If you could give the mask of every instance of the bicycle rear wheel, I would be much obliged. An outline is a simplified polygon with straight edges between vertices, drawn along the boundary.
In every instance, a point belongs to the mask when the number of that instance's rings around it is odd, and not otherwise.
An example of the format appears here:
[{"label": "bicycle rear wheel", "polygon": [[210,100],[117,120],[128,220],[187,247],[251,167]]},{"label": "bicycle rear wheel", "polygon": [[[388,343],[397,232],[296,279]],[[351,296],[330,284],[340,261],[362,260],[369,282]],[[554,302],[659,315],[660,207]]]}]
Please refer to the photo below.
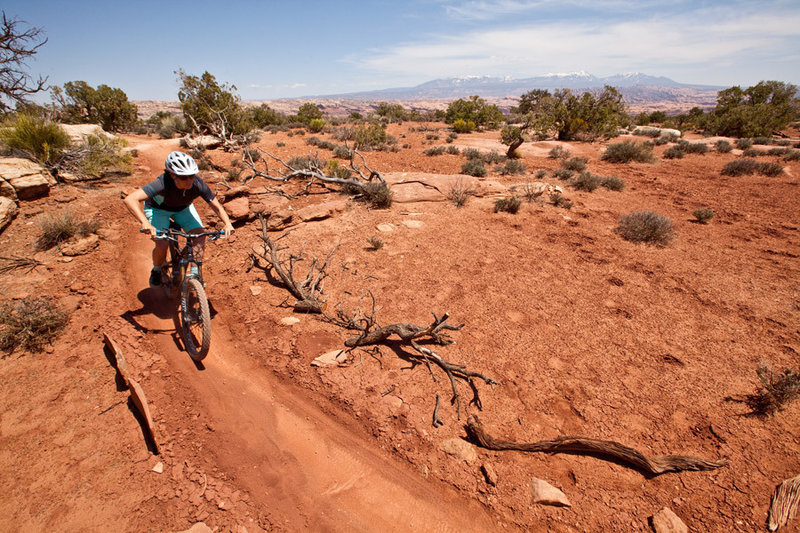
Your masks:
[{"label": "bicycle rear wheel", "polygon": [[202,360],[207,355],[210,345],[211,335],[210,312],[209,306],[203,285],[195,278],[188,278],[183,285],[181,297],[180,316],[182,335],[187,352],[196,361]]}]

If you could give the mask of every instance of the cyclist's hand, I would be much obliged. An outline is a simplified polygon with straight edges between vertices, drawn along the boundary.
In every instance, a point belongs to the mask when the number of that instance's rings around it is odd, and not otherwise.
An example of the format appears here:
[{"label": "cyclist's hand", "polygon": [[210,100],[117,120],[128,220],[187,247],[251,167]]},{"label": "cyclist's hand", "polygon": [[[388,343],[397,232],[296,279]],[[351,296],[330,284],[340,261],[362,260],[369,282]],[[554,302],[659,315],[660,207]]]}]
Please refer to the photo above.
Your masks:
[{"label": "cyclist's hand", "polygon": [[150,234],[151,239],[155,239],[157,235],[157,230],[154,226],[150,224],[145,224],[147,225],[143,225],[142,230]]},{"label": "cyclist's hand", "polygon": [[227,239],[232,237],[235,231],[233,226],[229,224],[227,225],[226,225],[224,229],[225,233],[222,237]]}]

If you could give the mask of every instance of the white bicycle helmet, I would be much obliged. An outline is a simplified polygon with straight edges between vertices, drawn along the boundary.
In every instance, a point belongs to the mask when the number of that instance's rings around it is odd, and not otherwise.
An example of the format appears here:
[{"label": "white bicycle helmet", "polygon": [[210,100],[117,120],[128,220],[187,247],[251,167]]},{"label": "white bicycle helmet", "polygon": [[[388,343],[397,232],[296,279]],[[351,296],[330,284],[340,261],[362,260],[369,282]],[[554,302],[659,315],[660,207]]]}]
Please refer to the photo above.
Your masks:
[{"label": "white bicycle helmet", "polygon": [[172,151],[167,157],[165,163],[165,169],[179,176],[191,176],[197,174],[199,170],[197,163],[190,155],[179,151]]}]

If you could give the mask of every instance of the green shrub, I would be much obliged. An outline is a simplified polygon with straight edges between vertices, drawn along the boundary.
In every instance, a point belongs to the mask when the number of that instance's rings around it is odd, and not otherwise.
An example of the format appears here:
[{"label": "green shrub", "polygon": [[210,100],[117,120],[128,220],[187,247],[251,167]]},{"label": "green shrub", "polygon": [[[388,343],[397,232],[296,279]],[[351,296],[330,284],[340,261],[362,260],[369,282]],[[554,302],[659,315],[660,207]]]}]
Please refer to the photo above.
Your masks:
[{"label": "green shrub", "polygon": [[779,148],[775,147],[777,148],[771,148],[767,150],[766,155],[777,156],[783,156],[788,154],[791,150],[787,148]]},{"label": "green shrub", "polygon": [[446,140],[447,143],[451,143],[458,138],[458,136],[456,132],[450,132],[447,137]]},{"label": "green shrub", "polygon": [[569,159],[565,159],[562,163],[562,168],[575,171],[580,172],[584,171],[588,162],[588,158],[582,157],[573,157]]},{"label": "green shrub", "polygon": [[353,133],[354,148],[358,150],[367,149],[375,149],[387,142],[387,136],[386,131],[380,123],[374,123],[364,124],[355,127]]},{"label": "green shrub", "polygon": [[242,135],[248,133],[254,126],[250,119],[250,114],[240,105],[240,98],[235,93],[236,87],[228,84],[219,84],[214,76],[206,71],[200,76],[188,75],[180,68],[176,73],[181,83],[178,96],[184,116],[187,122],[193,125],[200,132],[229,138],[233,135]]},{"label": "green shrub", "polygon": [[762,136],[758,136],[753,138],[753,144],[760,145],[769,145],[773,142],[771,137]]},{"label": "green shrub", "polygon": [[592,192],[602,185],[602,177],[595,175],[588,171],[583,171],[577,176],[573,182],[573,186],[578,190]]},{"label": "green shrub", "polygon": [[656,146],[661,146],[667,144],[671,142],[669,137],[665,136],[660,136],[654,139],[653,140],[653,144]]},{"label": "green shrub", "polygon": [[609,144],[601,159],[613,163],[627,163],[633,161],[645,163],[653,162],[655,159],[652,149],[648,146],[631,141],[623,141],[623,142]]},{"label": "green shrub", "polygon": [[446,151],[448,154],[453,155],[458,155],[460,154],[460,150],[455,146],[449,145],[451,146],[447,146]]},{"label": "green shrub", "polygon": [[455,133],[469,133],[475,130],[476,126],[475,122],[471,121],[467,121],[459,118],[453,121],[452,126]]},{"label": "green shrub", "polygon": [[769,177],[775,177],[783,173],[783,168],[780,164],[774,163],[762,162],[758,164],[758,168],[757,170],[759,174]]},{"label": "green shrub", "polygon": [[651,211],[638,211],[621,217],[618,226],[616,230],[623,239],[634,242],[642,242],[659,246],[665,246],[670,243],[674,236],[674,227],[669,218],[657,214]]},{"label": "green shrub", "polygon": [[715,149],[720,153],[729,153],[732,151],[733,147],[729,141],[723,140],[717,140],[715,144]]},{"label": "green shrub", "polygon": [[63,151],[70,143],[70,138],[58,124],[46,119],[23,114],[20,114],[6,122],[0,130],[0,141],[13,150],[18,150],[44,165],[49,167],[56,163]]},{"label": "green shrub", "polygon": [[477,177],[484,177],[487,175],[487,171],[482,160],[474,159],[469,159],[462,165],[461,169],[461,173]]},{"label": "green shrub", "polygon": [[41,352],[46,345],[52,342],[69,322],[69,315],[65,312],[50,298],[33,298],[27,297],[14,302],[4,302],[0,309],[0,350],[11,353],[17,347],[34,352]]},{"label": "green shrub", "polygon": [[66,209],[59,212],[42,215],[41,219],[39,223],[41,233],[36,242],[36,248],[40,250],[47,250],[61,244],[74,236],[84,237],[97,231],[100,226],[100,222],[96,220],[90,221],[79,221],[71,210]]},{"label": "green shrub", "polygon": [[494,213],[501,212],[501,211],[506,212],[513,214],[517,213],[521,205],[521,200],[518,198],[513,196],[511,197],[501,198],[496,200],[494,206]]},{"label": "green shrub", "polygon": [[[287,122],[287,117],[281,113],[274,110],[268,105],[264,103],[257,107],[252,107],[247,109],[249,120],[254,126],[261,129],[270,128],[283,125]],[[274,133],[279,130],[276,127]]]},{"label": "green shrub", "polygon": [[426,134],[426,140],[437,140],[441,137],[437,134],[433,133],[428,133],[430,134]]},{"label": "green shrub", "polygon": [[781,375],[775,376],[769,366],[762,363],[758,367],[756,372],[760,383],[755,393],[745,397],[745,402],[751,409],[753,415],[765,417],[783,409],[786,404],[800,396],[800,373],[787,369]]},{"label": "green shrub", "polygon": [[709,150],[708,146],[704,143],[692,143],[685,140],[681,140],[677,145],[685,152],[691,154],[706,154]]},{"label": "green shrub", "polygon": [[771,140],[769,136],[774,131],[782,130],[797,117],[797,87],[783,82],[773,81],[761,81],[756,85],[743,90],[737,86],[718,92],[717,107],[703,119],[704,129],[711,134],[738,137],[757,137]]},{"label": "green shrub", "polygon": [[76,172],[81,175],[89,177],[100,177],[107,172],[130,174],[132,170],[132,154],[123,150],[128,143],[123,139],[96,135],[88,135],[82,145],[65,150],[64,159],[58,167]]},{"label": "green shrub", "polygon": [[792,141],[789,139],[775,139],[777,140],[773,140],[773,144],[783,147],[789,147],[792,145]]},{"label": "green shrub", "polygon": [[576,173],[572,170],[560,168],[554,171],[553,172],[554,177],[564,180],[571,179]]},{"label": "green shrub", "polygon": [[560,207],[569,210],[575,203],[569,200],[560,193],[556,192],[550,193],[550,200],[552,204],[556,207]]},{"label": "green shrub", "polygon": [[321,168],[325,166],[325,162],[314,157],[296,156],[288,160],[287,164],[291,169],[296,170],[305,170],[315,168]]},{"label": "green shrub", "polygon": [[445,153],[445,147],[443,146],[437,146],[426,149],[423,153],[428,156],[436,156],[441,155]]},{"label": "green shrub", "polygon": [[686,153],[681,147],[677,145],[673,145],[663,152],[663,157],[667,159],[679,159],[685,157]]},{"label": "green shrub", "polygon": [[461,152],[466,158],[468,160],[472,160],[483,161],[483,157],[482,153],[478,150],[473,148],[466,148]]},{"label": "green shrub", "polygon": [[513,175],[525,173],[526,167],[522,162],[515,160],[508,160],[505,165],[501,167],[500,172],[503,175]]},{"label": "green shrub", "polygon": [[739,138],[734,141],[737,148],[744,150],[751,148],[753,145],[753,140],[751,139],[743,138]]},{"label": "green shrub", "polygon": [[308,126],[310,131],[315,132],[321,132],[324,128],[326,124],[325,120],[321,118],[315,118],[310,120]]},{"label": "green shrub", "polygon": [[544,169],[538,169],[535,174],[536,179],[541,180],[545,178],[548,172]]},{"label": "green shrub", "polygon": [[698,209],[693,211],[693,215],[699,223],[703,224],[707,224],[715,215],[714,209],[707,208]]},{"label": "green shrub", "polygon": [[496,164],[505,163],[508,159],[503,155],[495,151],[493,150],[483,155],[483,161],[488,164]]},{"label": "green shrub", "polygon": [[755,157],[767,155],[767,151],[755,148],[749,148],[744,150],[743,151],[742,155],[746,157]]},{"label": "green shrub", "polygon": [[613,191],[623,191],[626,185],[625,181],[620,178],[616,177],[607,177],[602,179],[601,186]]},{"label": "green shrub", "polygon": [[729,162],[722,168],[721,175],[734,176],[750,175],[757,172],[758,164],[756,161],[749,159],[738,159]]},{"label": "green shrub", "polygon": [[[474,130],[478,126],[482,127],[495,128],[500,124],[505,121],[505,117],[496,104],[488,104],[484,99],[477,96],[471,96],[466,99],[457,99],[449,104],[444,117],[445,122],[453,125],[453,129],[458,133]],[[460,128],[456,126],[456,121],[461,121]]]},{"label": "green shrub", "polygon": [[788,162],[791,161],[800,161],[800,150],[793,150],[789,152],[784,156],[783,160]]},{"label": "green shrub", "polygon": [[52,93],[54,101],[61,106],[59,113],[61,120],[70,123],[98,123],[107,131],[131,131],[139,123],[137,106],[129,101],[125,92],[118,88],[113,88],[106,85],[100,85],[95,89],[83,81],[74,81],[65,83],[63,88],[54,86]]},{"label": "green shrub", "polygon": [[347,160],[351,159],[353,155],[353,151],[349,149],[346,145],[339,145],[334,148],[333,153],[335,157],[342,159],[347,159]]},{"label": "green shrub", "polygon": [[327,162],[327,174],[332,177],[347,180],[352,179],[352,171],[348,168],[343,165],[340,165],[338,161],[332,160]]}]

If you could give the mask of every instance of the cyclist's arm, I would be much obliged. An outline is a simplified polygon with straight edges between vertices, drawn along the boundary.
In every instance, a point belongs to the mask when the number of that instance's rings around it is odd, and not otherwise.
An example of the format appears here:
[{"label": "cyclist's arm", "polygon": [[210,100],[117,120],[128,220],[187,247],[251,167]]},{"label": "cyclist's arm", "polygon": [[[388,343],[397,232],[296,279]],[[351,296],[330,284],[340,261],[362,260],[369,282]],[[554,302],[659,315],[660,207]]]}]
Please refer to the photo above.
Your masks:
[{"label": "cyclist's arm", "polygon": [[156,228],[150,224],[145,214],[141,204],[147,199],[147,194],[141,188],[125,196],[124,203],[129,211],[140,223],[142,228],[148,231],[152,237],[156,237]]},{"label": "cyclist's arm", "polygon": [[225,225],[225,228],[224,228],[226,236],[233,235],[234,229],[230,220],[227,213],[222,205],[216,197],[208,203]]}]

